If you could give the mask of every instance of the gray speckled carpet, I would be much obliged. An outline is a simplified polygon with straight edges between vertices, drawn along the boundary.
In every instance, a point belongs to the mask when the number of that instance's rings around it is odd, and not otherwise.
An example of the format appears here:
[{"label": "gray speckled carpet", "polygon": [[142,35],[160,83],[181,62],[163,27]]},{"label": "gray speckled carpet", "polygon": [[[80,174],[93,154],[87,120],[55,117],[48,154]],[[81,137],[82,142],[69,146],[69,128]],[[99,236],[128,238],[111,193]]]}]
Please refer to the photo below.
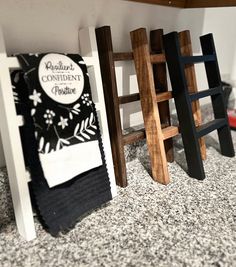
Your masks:
[{"label": "gray speckled carpet", "polygon": [[[0,172],[0,267],[15,266],[61,266],[65,267],[76,266],[162,266],[236,266],[236,158],[227,158],[220,155],[214,134],[206,138],[207,146],[207,159],[204,164],[207,178],[203,181],[198,181],[189,177],[180,165],[185,168],[183,152],[177,139],[176,162],[169,164],[169,171],[171,175],[171,182],[167,187],[153,182],[146,170],[148,166],[148,159],[145,145],[140,145],[137,153],[141,157],[135,158],[127,163],[129,185],[126,189],[119,188],[119,195],[107,205],[89,214],[82,219],[71,232],[58,238],[54,238],[44,231],[35,217],[38,238],[30,242],[26,242],[18,235],[13,217],[12,208],[5,169]],[[236,132],[232,132],[235,147],[236,149]]]}]

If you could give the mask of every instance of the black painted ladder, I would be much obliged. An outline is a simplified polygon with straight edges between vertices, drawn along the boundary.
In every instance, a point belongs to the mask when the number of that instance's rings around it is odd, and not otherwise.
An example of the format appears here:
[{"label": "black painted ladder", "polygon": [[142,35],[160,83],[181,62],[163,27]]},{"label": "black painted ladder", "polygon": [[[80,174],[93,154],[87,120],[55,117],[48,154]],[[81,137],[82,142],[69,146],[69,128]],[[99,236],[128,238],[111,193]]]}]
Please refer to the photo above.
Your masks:
[{"label": "black painted ladder", "polygon": [[[181,56],[180,44],[177,32],[173,32],[163,36],[166,58],[172,87],[172,91],[175,102],[185,152],[189,175],[201,180],[205,178],[205,174],[201,157],[198,139],[214,130],[218,130],[219,141],[222,155],[232,157],[235,155],[226,109],[224,102],[223,92],[220,74],[214,42],[212,33],[200,37],[200,39],[203,55],[201,56]],[[208,82],[209,89],[195,93],[189,95],[185,72],[185,68],[189,64],[195,64],[197,63],[204,63]],[[192,112],[191,102],[207,96],[211,97],[214,115],[214,120],[200,126],[196,128]]]}]

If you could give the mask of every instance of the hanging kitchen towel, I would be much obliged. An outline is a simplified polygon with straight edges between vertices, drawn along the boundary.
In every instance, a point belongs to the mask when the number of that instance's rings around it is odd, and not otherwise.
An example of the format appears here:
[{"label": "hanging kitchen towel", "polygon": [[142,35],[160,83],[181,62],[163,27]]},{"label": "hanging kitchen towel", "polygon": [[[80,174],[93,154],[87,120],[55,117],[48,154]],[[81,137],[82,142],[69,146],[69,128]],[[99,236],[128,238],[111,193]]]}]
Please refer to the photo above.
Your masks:
[{"label": "hanging kitchen towel", "polygon": [[[77,138],[81,137],[79,141],[82,143],[86,140],[96,140],[97,137],[102,163],[102,165],[91,169],[83,173],[77,175],[72,179],[59,185],[50,188],[45,178],[38,150],[42,151],[42,143],[40,146],[40,131],[41,129],[37,123],[35,115],[38,110],[39,104],[43,103],[43,93],[36,87],[40,85],[37,74],[40,60],[45,55],[24,55],[20,57],[24,62],[23,67],[25,72],[19,71],[14,71],[11,76],[14,96],[16,105],[17,113],[23,115],[25,123],[23,127],[20,127],[22,144],[26,166],[29,168],[31,176],[30,188],[32,197],[38,216],[46,230],[55,236],[61,231],[65,232],[71,229],[79,219],[81,215],[111,200],[110,184],[107,171],[101,136],[100,134],[98,120],[94,105],[89,97],[91,95],[86,67],[83,63],[82,59],[77,55],[68,55],[75,63],[79,62],[84,75],[85,83],[89,87],[83,89],[81,96],[80,106],[66,110],[69,113],[63,113],[64,117],[69,114],[68,122],[78,117],[78,112],[84,119],[80,121],[86,121],[86,115],[82,113],[91,108],[93,112],[93,123],[96,127],[92,127],[91,131],[96,130],[96,137],[90,132],[91,139],[84,135],[79,135],[80,129],[85,127],[77,126],[79,122],[74,122]],[[56,140],[50,148],[57,152],[56,146],[59,145]],[[35,88],[38,95],[35,94],[35,99],[31,99]],[[64,148],[67,144],[60,144],[60,149]],[[24,75],[29,85],[26,85]],[[51,113],[53,119],[57,116]],[[51,110],[54,105],[47,108]],[[49,129],[54,124],[48,123],[50,125]],[[76,141],[73,137],[70,141]],[[33,83],[34,88],[30,88]],[[37,105],[32,102],[35,100]],[[85,107],[82,111],[81,107]]]},{"label": "hanging kitchen towel", "polygon": [[45,177],[50,187],[56,186],[69,180],[81,173],[102,165],[101,155],[98,142],[97,127],[95,124],[94,107],[92,103],[87,70],[82,57],[75,55],[66,56],[61,54],[49,53],[50,54],[32,55],[19,55],[18,57],[25,73],[25,79],[28,85],[28,90],[31,112],[34,121],[35,129],[35,134],[38,145],[39,156]]}]

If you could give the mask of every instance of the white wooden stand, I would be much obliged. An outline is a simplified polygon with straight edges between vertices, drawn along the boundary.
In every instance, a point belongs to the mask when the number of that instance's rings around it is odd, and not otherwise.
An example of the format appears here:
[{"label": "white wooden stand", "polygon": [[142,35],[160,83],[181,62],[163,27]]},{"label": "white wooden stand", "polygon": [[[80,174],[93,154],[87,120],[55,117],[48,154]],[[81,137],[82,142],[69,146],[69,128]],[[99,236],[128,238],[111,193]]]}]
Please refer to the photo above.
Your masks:
[{"label": "white wooden stand", "polygon": [[[16,57],[7,57],[2,31],[0,30],[0,128],[4,152],[7,168],[17,227],[20,234],[27,240],[31,240],[36,237],[31,201],[29,193],[28,183],[30,179],[25,167],[19,129],[19,127],[24,124],[22,116],[17,116],[16,111],[11,84],[10,73],[10,69],[19,69],[20,67],[19,63]],[[113,198],[117,194],[115,180],[109,135],[106,117],[106,112],[102,85],[99,61],[95,33],[95,29],[91,27],[79,31],[79,39],[81,50],[80,52],[88,68],[90,76],[93,99],[99,114],[100,125],[108,171],[111,185],[111,189]]]}]

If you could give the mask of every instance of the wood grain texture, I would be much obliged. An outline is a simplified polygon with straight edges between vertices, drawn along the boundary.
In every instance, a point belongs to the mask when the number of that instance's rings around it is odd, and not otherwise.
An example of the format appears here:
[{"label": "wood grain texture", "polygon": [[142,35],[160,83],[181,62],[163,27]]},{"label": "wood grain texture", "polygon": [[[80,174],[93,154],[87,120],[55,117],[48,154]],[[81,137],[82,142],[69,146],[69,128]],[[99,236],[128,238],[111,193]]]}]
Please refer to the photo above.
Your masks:
[{"label": "wood grain texture", "polygon": [[[124,104],[133,102],[141,100],[140,99],[140,97],[139,93],[135,93],[133,94],[121,96],[119,96],[119,102],[120,104]],[[167,92],[157,93],[156,96],[156,101],[157,103],[162,102],[169,100],[173,97],[171,91]]]},{"label": "wood grain texture", "polygon": [[130,1],[143,3],[154,4],[162,5],[166,6],[175,7],[184,8],[185,6],[185,0],[128,0]]},{"label": "wood grain texture", "polygon": [[[152,64],[157,64],[166,63],[166,61],[164,53],[159,53],[161,54],[152,54],[150,55],[150,59]],[[160,32],[156,31],[151,31],[151,38],[155,38],[155,36],[153,36],[155,33],[156,32],[156,34],[160,34],[158,33]],[[161,42],[159,41],[161,40],[157,39],[158,42]],[[151,47],[152,45],[152,40],[151,42]]]},{"label": "wood grain texture", "polygon": [[166,140],[171,138],[179,134],[179,128],[176,126],[169,126],[167,127],[166,127],[162,129],[163,139]]},{"label": "wood grain texture", "polygon": [[121,104],[125,104],[137,101],[141,100],[140,99],[139,93],[133,93],[133,94],[121,96],[119,96],[119,103]]},{"label": "wood grain texture", "polygon": [[225,7],[236,6],[236,0],[186,0],[185,8],[193,8],[210,7]]},{"label": "wood grain texture", "polygon": [[163,92],[161,93],[157,93],[156,96],[156,100],[158,103],[167,101],[171,99],[172,99],[172,92]]},{"label": "wood grain texture", "polygon": [[152,66],[150,56],[150,52],[147,37],[146,30],[143,28],[130,32],[133,51],[135,66],[139,88],[141,104],[145,127],[146,135],[146,139],[148,147],[150,157],[152,172],[152,176],[154,180],[159,182],[163,184],[169,184],[169,175],[167,167],[167,161],[163,139],[159,112],[156,101],[156,94]]},{"label": "wood grain texture", "polygon": [[199,8],[218,7],[229,7],[236,6],[236,0],[127,0],[130,1],[135,2],[152,4],[168,6],[172,7],[185,8]]},{"label": "wood grain texture", "polygon": [[133,54],[130,52],[119,52],[121,53],[116,52],[118,53],[113,53],[113,60],[116,61],[121,61],[132,60],[133,58]]},{"label": "wood grain texture", "polygon": [[104,94],[107,112],[107,118],[109,127],[109,131],[111,142],[113,160],[116,182],[119,186],[123,187],[127,187],[127,178],[125,158],[124,151],[123,141],[123,137],[120,118],[119,101],[118,97],[116,79],[114,62],[113,57],[113,48],[111,34],[111,30],[109,26],[106,26],[96,29],[96,35],[102,78]]},{"label": "wood grain texture", "polygon": [[[96,31],[101,68],[103,82],[106,105],[108,117],[109,130],[110,134],[114,165],[117,184],[123,187],[127,185],[126,168],[124,154],[124,145],[130,144],[143,139],[146,137],[144,130],[135,132],[127,135],[122,135],[121,122],[119,110],[119,105],[134,102],[140,100],[140,94],[136,93],[122,96],[118,96],[115,72],[115,61],[124,61],[133,60],[133,52],[114,52],[112,46],[111,30],[109,26],[105,26],[96,30]],[[150,59],[152,63],[156,63],[160,68],[159,72],[160,76],[159,80],[167,87],[166,77],[166,73],[161,70],[165,61],[165,56],[162,50],[162,53],[150,55]],[[169,126],[169,107],[164,104],[160,103],[159,107],[161,114],[162,121],[161,122],[163,128]],[[172,149],[173,145],[171,140],[165,141],[167,157],[169,161],[173,161]],[[162,102],[170,99],[172,93],[166,93],[164,92],[155,97],[156,102]],[[158,35],[158,43],[160,43],[160,38]],[[166,113],[166,108],[168,109],[168,113]]]},{"label": "wood grain texture", "polygon": [[127,134],[123,136],[123,141],[124,145],[131,144],[138,141],[145,139],[146,136],[145,129],[142,129],[138,130],[134,132]]},{"label": "wood grain texture", "polygon": [[[192,56],[193,54],[191,40],[190,31],[183,31],[178,34],[179,38],[181,52],[182,56]],[[189,65],[185,65],[185,75],[189,92],[190,94],[198,92],[196,76],[194,65],[195,64],[187,64]],[[202,118],[199,101],[198,100],[192,102],[192,109],[195,123],[196,127],[200,126],[202,123]],[[200,138],[199,140],[201,155],[202,159],[205,160],[206,158],[206,147],[205,143],[204,138]]]},{"label": "wood grain texture", "polygon": [[[158,63],[153,65],[153,70],[154,80],[157,96],[156,100],[158,103],[159,112],[160,116],[160,120],[162,124],[166,124],[166,126],[170,126],[170,117],[169,102],[168,100],[172,98],[172,92],[168,92],[166,65],[164,50],[163,43],[163,29],[158,29],[150,32],[150,45],[153,55],[151,55],[151,63]],[[172,162],[174,161],[173,142],[172,138],[164,141],[165,148],[167,159],[167,161]],[[157,61],[158,55],[160,62]]]}]

